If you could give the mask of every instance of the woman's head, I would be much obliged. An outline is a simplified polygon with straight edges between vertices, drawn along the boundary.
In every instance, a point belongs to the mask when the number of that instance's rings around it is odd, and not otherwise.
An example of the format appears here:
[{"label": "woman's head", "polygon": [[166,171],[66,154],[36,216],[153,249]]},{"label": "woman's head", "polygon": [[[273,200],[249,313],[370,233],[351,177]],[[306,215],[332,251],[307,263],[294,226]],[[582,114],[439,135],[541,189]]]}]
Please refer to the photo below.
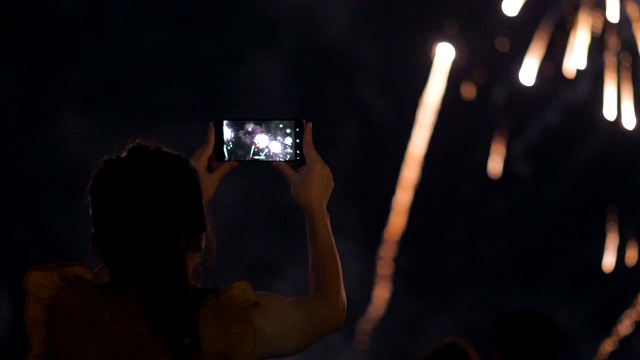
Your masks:
[{"label": "woman's head", "polygon": [[136,285],[153,283],[155,279],[162,279],[163,283],[174,282],[184,284],[189,278],[189,258],[203,250],[202,236],[207,227],[198,175],[187,159],[181,155],[159,147],[136,143],[128,147],[122,154],[106,158],[100,163],[90,182],[89,191],[93,232],[93,245],[105,264],[114,283]]}]

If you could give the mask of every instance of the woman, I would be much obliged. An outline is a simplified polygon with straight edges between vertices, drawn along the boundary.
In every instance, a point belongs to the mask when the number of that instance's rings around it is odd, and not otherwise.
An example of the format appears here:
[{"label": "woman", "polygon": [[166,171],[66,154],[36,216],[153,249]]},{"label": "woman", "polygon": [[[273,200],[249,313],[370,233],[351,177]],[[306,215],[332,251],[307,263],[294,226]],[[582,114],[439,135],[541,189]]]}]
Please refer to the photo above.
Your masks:
[{"label": "woman", "polygon": [[295,171],[284,163],[274,163],[291,187],[293,197],[301,209],[306,223],[309,260],[309,295],[289,298],[266,292],[253,292],[248,283],[240,282],[221,289],[203,289],[196,286],[193,275],[205,247],[206,220],[203,204],[210,200],[222,178],[239,164],[231,162],[220,165],[213,160],[214,128],[210,125],[205,143],[190,160],[170,151],[141,144],[133,144],[121,155],[104,159],[94,174],[89,187],[93,230],[92,241],[107,270],[94,272],[85,266],[76,264],[42,266],[31,269],[25,278],[27,301],[25,308],[25,322],[31,346],[27,359],[257,359],[290,355],[305,349],[316,341],[341,327],[345,318],[346,303],[340,265],[326,208],[333,185],[331,172],[314,149],[311,126],[307,123],[303,143],[306,165]]}]

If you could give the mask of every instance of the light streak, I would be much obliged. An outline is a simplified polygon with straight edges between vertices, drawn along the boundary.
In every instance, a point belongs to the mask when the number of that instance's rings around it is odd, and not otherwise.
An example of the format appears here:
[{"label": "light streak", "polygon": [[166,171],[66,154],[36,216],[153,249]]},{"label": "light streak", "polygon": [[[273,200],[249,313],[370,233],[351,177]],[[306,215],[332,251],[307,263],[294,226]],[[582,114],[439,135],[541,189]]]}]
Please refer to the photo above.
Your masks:
[{"label": "light streak", "polygon": [[620,53],[620,101],[621,121],[624,128],[628,130],[633,130],[637,123],[634,105],[634,100],[631,63],[631,56],[625,52]]},{"label": "light streak", "polygon": [[620,18],[620,0],[606,0],[606,17],[608,21],[615,24],[619,22]]},{"label": "light streak", "polygon": [[522,84],[526,86],[533,86],[535,82],[539,68],[546,51],[550,37],[553,31],[553,24],[548,20],[543,20],[536,31],[530,45],[524,58],[522,66],[519,73],[519,78]]},{"label": "light streak", "polygon": [[605,274],[610,274],[614,270],[616,262],[619,243],[619,233],[617,216],[615,208],[609,208],[606,223],[606,235],[605,244],[601,266],[602,270]]},{"label": "light streak", "polygon": [[637,264],[638,258],[638,244],[636,240],[637,239],[632,238],[627,241],[625,249],[625,256],[624,260],[625,264],[628,268],[632,268],[633,267]]},{"label": "light streak", "polygon": [[501,6],[502,10],[505,15],[509,17],[516,17],[524,4],[526,0],[503,0]]},{"label": "light streak", "polygon": [[400,240],[406,228],[410,209],[417,186],[421,176],[424,159],[439,112],[446,87],[450,70],[455,54],[455,49],[450,43],[442,42],[436,46],[434,59],[426,85],[419,102],[413,127],[399,175],[395,193],[391,203],[390,213],[382,235],[382,240],[378,249],[375,278],[370,301],[365,313],[357,322],[353,347],[362,350],[368,348],[372,331],[387,309],[393,289],[394,260],[397,253]]},{"label": "light streak", "polygon": [[503,173],[504,162],[506,155],[506,150],[508,134],[506,130],[502,128],[498,128],[495,132],[492,141],[491,145],[490,152],[487,163],[487,174],[491,179],[496,181],[500,179]]},{"label": "light streak", "polygon": [[608,359],[611,353],[617,349],[621,340],[633,332],[636,328],[636,324],[640,319],[640,294],[638,294],[630,306],[619,318],[616,324],[612,330],[610,336],[601,342],[594,360],[603,360]]},{"label": "light streak", "polygon": [[576,21],[570,33],[562,65],[562,72],[565,77],[569,79],[574,79],[577,71],[574,62],[573,64],[574,51],[577,28],[577,21]]},{"label": "light streak", "polygon": [[618,76],[617,72],[618,66],[617,55],[619,46],[619,42],[615,28],[611,28],[606,31],[605,39],[606,47],[604,53],[604,70],[603,93],[603,114],[605,118],[610,121],[614,121],[617,117],[618,113]]},{"label": "light streak", "polygon": [[625,10],[627,15],[630,20],[632,26],[632,30],[638,49],[639,54],[640,52],[640,10],[639,6],[635,3],[631,1],[625,1]]},{"label": "light streak", "polygon": [[571,31],[562,65],[562,71],[566,78],[571,79],[575,78],[577,70],[583,70],[586,68],[588,51],[591,39],[592,21],[591,3],[587,1],[583,1],[578,11],[577,18]]},{"label": "light streak", "polygon": [[592,23],[592,14],[591,7],[586,4],[582,4],[579,9],[578,13],[577,26],[578,26],[576,34],[574,51],[573,56],[573,61],[576,69],[583,70],[586,68],[588,55],[588,49],[591,41]]}]

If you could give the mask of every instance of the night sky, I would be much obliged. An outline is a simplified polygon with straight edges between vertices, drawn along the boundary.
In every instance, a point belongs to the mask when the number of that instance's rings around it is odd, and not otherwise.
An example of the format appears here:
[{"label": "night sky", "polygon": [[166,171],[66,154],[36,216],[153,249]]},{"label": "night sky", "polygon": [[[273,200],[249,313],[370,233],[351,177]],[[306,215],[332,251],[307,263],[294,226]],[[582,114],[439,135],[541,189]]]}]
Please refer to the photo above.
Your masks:
[{"label": "night sky", "polygon": [[[96,162],[139,137],[152,139],[190,156],[202,143],[209,122],[217,118],[304,118],[313,122],[315,147],[333,171],[335,187],[329,206],[349,301],[346,326],[293,359],[417,359],[447,335],[468,339],[483,359],[490,359],[497,324],[504,315],[519,309],[541,310],[554,318],[562,334],[561,359],[590,359],[640,289],[640,268],[627,268],[622,261],[625,241],[640,232],[640,129],[628,131],[601,116],[603,37],[592,39],[588,68],[571,81],[561,76],[560,65],[578,1],[529,0],[517,18],[506,18],[500,10],[500,0],[452,1],[236,1],[233,5],[206,1],[13,1],[0,4],[0,120],[2,124],[2,220],[0,240],[0,359],[22,358],[28,346],[21,315],[24,302],[22,277],[32,265],[60,262],[98,263],[89,246],[89,223],[86,187]],[[245,279],[256,289],[291,296],[306,293],[306,247],[303,221],[282,177],[267,164],[243,164],[222,182],[212,204],[210,221],[218,242],[218,258],[203,280],[206,284],[226,284]],[[369,301],[377,249],[420,96],[428,77],[433,46],[446,39],[458,50],[407,227],[396,261],[395,290],[387,313],[375,330],[369,351],[360,354],[351,348],[355,324]],[[545,61],[545,70],[534,87],[526,88],[516,80],[520,65],[539,20],[547,13],[558,20]],[[607,208],[617,207],[622,242],[615,271],[607,276],[601,270]],[[499,125],[509,130],[504,176],[496,182],[486,176],[486,163],[492,136]],[[619,24],[623,48],[632,53],[635,89],[640,89],[640,61],[627,18]],[[633,332],[610,359],[640,358],[640,333]],[[470,79],[478,83],[478,97],[469,103],[459,96],[460,82]],[[510,39],[510,51],[498,52],[493,43],[497,35]]]}]

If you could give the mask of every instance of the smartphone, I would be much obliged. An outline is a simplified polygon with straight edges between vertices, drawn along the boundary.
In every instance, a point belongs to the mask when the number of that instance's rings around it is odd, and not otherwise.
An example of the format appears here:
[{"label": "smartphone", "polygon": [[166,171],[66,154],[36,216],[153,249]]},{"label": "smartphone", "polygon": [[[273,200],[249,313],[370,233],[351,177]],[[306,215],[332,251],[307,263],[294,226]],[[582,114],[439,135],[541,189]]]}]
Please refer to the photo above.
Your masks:
[{"label": "smartphone", "polygon": [[216,136],[214,153],[217,161],[269,162],[280,161],[301,163],[305,161],[302,144],[305,123],[303,119],[219,119],[214,121],[215,131]]}]

